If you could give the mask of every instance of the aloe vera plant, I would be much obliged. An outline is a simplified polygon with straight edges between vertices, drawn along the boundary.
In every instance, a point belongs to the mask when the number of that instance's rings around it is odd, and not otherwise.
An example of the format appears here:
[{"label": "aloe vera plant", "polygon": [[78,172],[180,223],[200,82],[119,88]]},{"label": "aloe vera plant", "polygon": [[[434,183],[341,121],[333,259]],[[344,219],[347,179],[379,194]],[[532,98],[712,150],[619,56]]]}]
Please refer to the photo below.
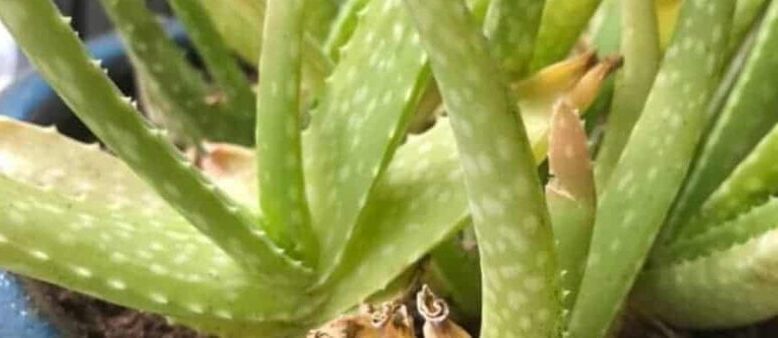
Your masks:
[{"label": "aloe vera plant", "polygon": [[[719,328],[751,324],[777,315],[778,211],[778,178],[772,161],[776,148],[778,2],[753,0],[627,0],[617,1],[501,0],[242,0],[169,2],[203,61],[203,69],[195,68],[167,38],[141,0],[101,0],[122,38],[137,74],[141,98],[125,98],[88,54],[50,0],[0,0],[0,17],[32,63],[103,145],[84,145],[46,128],[3,118],[0,125],[0,267],[125,306],[155,313],[205,332],[232,337],[414,337],[418,330],[425,337],[607,337],[629,301],[643,314],[682,329]],[[592,20],[597,7],[619,17]],[[259,77],[255,85],[243,70],[255,66]],[[595,114],[584,128],[582,115],[592,110]],[[616,51],[617,55],[596,55],[595,49]],[[606,85],[607,76],[616,72],[615,86]],[[602,142],[587,130],[605,133]]]}]

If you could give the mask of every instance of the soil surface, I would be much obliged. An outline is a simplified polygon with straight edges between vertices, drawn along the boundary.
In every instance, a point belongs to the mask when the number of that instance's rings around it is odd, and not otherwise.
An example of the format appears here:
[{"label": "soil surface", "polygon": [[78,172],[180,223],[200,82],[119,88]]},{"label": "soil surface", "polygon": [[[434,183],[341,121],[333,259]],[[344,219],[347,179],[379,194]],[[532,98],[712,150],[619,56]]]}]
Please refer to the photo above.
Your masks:
[{"label": "soil surface", "polygon": [[65,331],[66,337],[81,338],[188,338],[206,338],[211,336],[205,335],[180,325],[172,325],[162,316],[145,313],[112,304],[87,296],[54,286],[50,284],[25,278],[20,278],[35,304],[39,307],[40,311],[52,319],[53,323]]}]

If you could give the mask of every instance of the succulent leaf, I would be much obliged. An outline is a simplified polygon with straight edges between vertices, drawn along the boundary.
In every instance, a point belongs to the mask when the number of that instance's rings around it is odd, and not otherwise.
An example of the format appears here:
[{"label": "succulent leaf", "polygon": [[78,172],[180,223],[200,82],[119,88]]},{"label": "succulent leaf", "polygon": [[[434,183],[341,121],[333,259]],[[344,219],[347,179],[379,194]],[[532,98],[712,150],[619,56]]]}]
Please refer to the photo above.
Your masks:
[{"label": "succulent leaf", "polygon": [[767,6],[769,5],[770,1],[762,0],[737,0],[736,10],[734,14],[733,25],[730,35],[730,39],[728,49],[728,53],[731,57],[736,54],[740,46],[752,28],[759,25],[759,19],[765,12]]},{"label": "succulent leaf", "polygon": [[52,132],[9,120],[1,120],[0,125],[0,164],[0,189],[5,202],[0,205],[0,247],[3,252],[0,264],[17,272],[55,283],[117,303],[168,315],[206,320],[223,318],[244,325],[260,324],[266,320],[286,320],[302,316],[311,311],[317,301],[293,286],[278,286],[265,283],[256,275],[246,270],[171,209],[122,163],[96,148],[83,145]]},{"label": "succulent leaf", "polygon": [[563,303],[566,310],[571,311],[575,300],[586,260],[594,220],[595,206],[595,189],[587,143],[587,137],[576,111],[568,102],[562,100],[555,106],[549,136],[549,168],[552,178],[546,186],[546,199],[557,245],[557,253],[562,275],[561,282],[564,294]]},{"label": "succulent leaf", "polygon": [[469,218],[464,221],[464,226],[459,226],[464,230],[443,242],[430,252],[428,283],[432,284],[434,288],[453,304],[456,311],[470,319],[479,317],[481,309],[481,278],[479,260],[474,231],[472,227],[472,222]]},{"label": "succulent leaf", "polygon": [[740,215],[736,218],[716,225],[705,232],[689,238],[678,239],[665,247],[658,248],[654,254],[651,262],[652,266],[664,266],[681,261],[689,261],[721,251],[725,250],[748,241],[778,227],[774,222],[778,217],[778,201],[772,198],[766,202]]},{"label": "succulent leaf", "polygon": [[328,37],[323,48],[326,55],[335,62],[338,62],[340,58],[340,48],[348,42],[352,35],[359,21],[360,14],[370,0],[345,0],[341,7]]},{"label": "succulent leaf", "polygon": [[252,130],[246,127],[245,119],[251,118],[250,115],[237,116],[227,115],[220,111],[219,107],[206,104],[206,98],[209,94],[205,81],[194,67],[188,63],[183,54],[165,35],[163,30],[156,18],[146,7],[144,2],[132,0],[100,0],[103,6],[123,39],[133,63],[148,90],[152,92],[156,105],[150,110],[152,117],[173,132],[174,136],[195,143],[204,138],[216,141],[227,141],[248,145],[252,143]]},{"label": "succulent leaf", "polygon": [[650,1],[634,0],[619,1],[622,34],[620,46],[621,53],[625,61],[624,68],[618,73],[605,134],[598,152],[596,167],[597,186],[601,188],[605,186],[611,172],[616,165],[624,147],[628,140],[635,123],[638,119],[650,90],[661,59],[654,8],[654,4]]},{"label": "succulent leaf", "polygon": [[576,1],[560,0],[546,0],[532,58],[530,65],[530,71],[536,71],[566,58],[569,54],[598,6],[601,0],[580,0]]},{"label": "succulent leaf", "polygon": [[411,24],[399,0],[370,1],[353,36],[341,55],[341,60],[331,76],[315,110],[311,112],[310,124],[303,134],[303,152],[305,159],[305,177],[313,222],[321,246],[319,262],[323,280],[337,266],[376,181],[382,173],[404,135],[417,101],[418,93],[429,77],[425,58]]},{"label": "succulent leaf", "polygon": [[501,61],[503,70],[513,79],[518,79],[524,76],[532,55],[533,48],[544,5],[546,0],[491,0],[484,25],[485,34],[490,40],[495,57]]},{"label": "succulent leaf", "polygon": [[430,56],[431,64],[449,115],[463,169],[463,175],[479,244],[483,281],[482,337],[498,337],[510,332],[516,336],[535,337],[551,337],[559,333],[561,313],[558,288],[558,274],[551,230],[541,193],[532,153],[525,131],[496,65],[489,54],[486,41],[463,1],[437,0],[405,0],[408,12],[413,17],[425,48]]},{"label": "succulent leaf", "polygon": [[601,337],[606,334],[644,261],[663,220],[679,189],[705,124],[706,105],[711,96],[720,73],[724,47],[734,4],[728,0],[715,1],[686,1],[682,10],[678,31],[665,57],[641,115],[614,171],[602,194],[598,206],[593,238],[585,272],[570,324],[570,335],[577,338]]},{"label": "succulent leaf", "polygon": [[463,226],[462,220],[467,216],[467,200],[451,131],[447,119],[442,119],[429,131],[421,135],[410,137],[407,143],[400,147],[383,176],[376,184],[374,191],[361,215],[339,267],[332,279],[321,288],[331,297],[323,313],[330,315],[337,314],[357,304],[386,284],[406,269],[434,247]]},{"label": "succulent leaf", "polygon": [[262,75],[257,106],[256,141],[260,207],[265,220],[264,225],[269,237],[282,247],[300,255],[308,263],[314,266],[318,250],[317,240],[311,228],[311,219],[305,194],[301,149],[300,98],[300,83],[301,63],[300,50],[303,33],[303,22],[306,0],[269,0],[267,7],[262,54],[259,71]]},{"label": "succulent leaf", "polygon": [[249,120],[253,119],[255,97],[248,80],[237,62],[234,58],[199,0],[170,0],[169,4],[175,12],[177,18],[185,27],[189,36],[206,66],[209,73],[225,96],[227,105],[232,115],[245,117]]},{"label": "succulent leaf", "polygon": [[[770,152],[766,134],[776,134],[771,129],[778,121],[778,117],[773,113],[778,107],[778,99],[768,88],[778,85],[778,11],[778,4],[771,4],[762,23],[762,28],[757,34],[755,45],[723,109],[701,147],[692,171],[673,211],[668,231],[673,232],[667,236],[689,235],[704,231],[704,222],[693,221],[693,217],[696,212],[706,213],[710,209],[712,221],[724,220],[754,205],[741,198],[748,191],[743,189],[744,180],[756,181],[768,175],[764,169],[757,169],[758,173],[746,167],[756,165],[760,156],[764,165],[770,161],[763,152]],[[723,204],[725,195],[728,202],[740,204],[740,208],[733,209],[728,204],[723,210],[714,210]],[[739,190],[731,192],[725,190],[741,185]],[[757,146],[761,141],[764,146]],[[761,147],[759,151],[754,147]]]},{"label": "succulent leaf", "polygon": [[61,20],[53,4],[45,0],[0,2],[0,18],[15,38],[30,60],[75,113],[98,137],[175,209],[234,258],[257,271],[261,276],[283,282],[301,283],[309,273],[287,257],[258,229],[245,211],[228,199],[211,183],[191,167],[190,163],[167,140],[163,132],[151,129],[129,102],[122,99],[119,91],[101,70],[89,60],[83,47],[69,26]]},{"label": "succulent leaf", "polygon": [[[778,293],[778,259],[778,230],[772,230],[736,246],[693,259],[650,269],[644,272],[636,285],[634,296],[636,303],[654,315],[669,323],[681,327],[705,329],[740,326],[754,323],[771,317],[778,313],[778,298],[770,296]],[[774,224],[774,218],[762,221]]]}]

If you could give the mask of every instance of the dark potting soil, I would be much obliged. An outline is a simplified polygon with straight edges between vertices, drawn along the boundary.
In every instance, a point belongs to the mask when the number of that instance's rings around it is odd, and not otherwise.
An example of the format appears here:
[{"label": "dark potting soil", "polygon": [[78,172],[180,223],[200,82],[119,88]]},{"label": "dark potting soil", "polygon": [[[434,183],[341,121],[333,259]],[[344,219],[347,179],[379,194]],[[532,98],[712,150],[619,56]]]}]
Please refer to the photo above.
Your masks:
[{"label": "dark potting soil", "polygon": [[209,338],[214,336],[205,335],[181,325],[172,325],[162,316],[137,311],[109,303],[46,283],[26,278],[21,278],[33,302],[43,314],[52,320],[53,324],[61,328],[65,333],[66,337],[83,338]]}]

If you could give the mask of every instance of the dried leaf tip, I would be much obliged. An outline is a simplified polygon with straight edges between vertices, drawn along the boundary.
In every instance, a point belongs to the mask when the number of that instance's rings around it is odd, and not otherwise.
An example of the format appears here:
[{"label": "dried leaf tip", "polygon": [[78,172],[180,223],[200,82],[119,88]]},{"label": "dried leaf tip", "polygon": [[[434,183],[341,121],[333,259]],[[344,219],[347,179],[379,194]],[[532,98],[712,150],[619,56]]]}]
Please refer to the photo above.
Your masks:
[{"label": "dried leaf tip", "polygon": [[449,319],[449,308],[446,302],[442,299],[437,297],[430,289],[427,285],[424,285],[421,291],[417,293],[417,307],[420,314],[425,320],[423,331],[425,338],[471,338],[470,334]]},{"label": "dried leaf tip", "polygon": [[549,170],[554,177],[547,187],[547,191],[566,196],[571,199],[593,205],[595,198],[594,184],[589,152],[587,146],[587,136],[578,116],[578,110],[568,100],[560,99],[554,106],[552,115],[551,130],[549,134]]}]

